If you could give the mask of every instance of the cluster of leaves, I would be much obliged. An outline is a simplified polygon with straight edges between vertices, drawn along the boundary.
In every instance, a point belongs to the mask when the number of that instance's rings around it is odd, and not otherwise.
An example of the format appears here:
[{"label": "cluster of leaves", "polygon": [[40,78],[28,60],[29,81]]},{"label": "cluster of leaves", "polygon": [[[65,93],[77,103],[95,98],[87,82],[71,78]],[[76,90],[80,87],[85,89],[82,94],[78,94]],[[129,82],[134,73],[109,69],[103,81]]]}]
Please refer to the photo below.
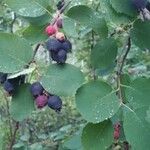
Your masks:
[{"label": "cluster of leaves", "polygon": [[[128,0],[124,0],[123,5],[121,0],[102,0],[97,4],[96,9],[92,9],[86,5],[75,5],[71,4],[71,8],[67,11],[63,29],[66,34],[71,33],[72,37],[89,38],[90,35],[90,50],[87,50],[89,55],[89,62],[92,72],[92,76],[85,80],[83,73],[75,66],[67,63],[63,65],[59,65],[54,63],[49,64],[44,72],[37,77],[44,88],[48,92],[62,97],[75,96],[75,100],[77,109],[85,120],[88,122],[81,132],[73,137],[58,149],[60,150],[69,149],[75,150],[84,149],[88,150],[120,149],[133,149],[140,150],[142,149],[149,150],[150,144],[147,140],[150,136],[150,104],[149,99],[150,87],[150,79],[148,74],[134,78],[131,77],[124,67],[126,62],[129,66],[131,61],[126,61],[128,53],[136,49],[146,56],[149,55],[150,45],[149,41],[150,37],[150,33],[149,8],[147,4],[149,4],[149,0],[144,3]],[[47,37],[44,33],[45,27],[48,23],[52,14],[50,7],[49,0],[39,1],[41,0],[21,0],[5,0],[5,4],[20,17],[26,20],[30,24],[20,35],[9,33],[0,33],[0,72],[8,73],[16,77],[26,73],[28,77],[32,77],[35,73],[37,69],[35,62],[31,63],[33,56],[33,46],[45,41]],[[34,106],[32,98],[28,89],[31,78],[28,78],[25,84],[20,87],[18,91],[11,101],[10,108],[10,114],[14,120],[21,122],[28,118],[34,110]],[[148,67],[146,64],[146,71],[148,71]],[[117,124],[121,125],[116,129]],[[28,69],[23,68],[28,65]],[[74,148],[72,143],[76,143]],[[75,28],[78,27],[78,32]]]}]

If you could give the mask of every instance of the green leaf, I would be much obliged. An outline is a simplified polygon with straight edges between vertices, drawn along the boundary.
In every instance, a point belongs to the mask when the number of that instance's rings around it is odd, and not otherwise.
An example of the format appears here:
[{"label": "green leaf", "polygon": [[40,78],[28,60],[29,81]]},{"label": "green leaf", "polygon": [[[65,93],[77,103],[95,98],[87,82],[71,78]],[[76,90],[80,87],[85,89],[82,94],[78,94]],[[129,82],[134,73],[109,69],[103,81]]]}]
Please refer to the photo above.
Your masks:
[{"label": "green leaf", "polygon": [[63,147],[70,150],[81,150],[82,148],[81,137],[81,133],[79,133],[75,135],[66,140],[63,144]]},{"label": "green leaf", "polygon": [[31,114],[34,109],[34,101],[32,96],[30,92],[30,84],[23,84],[25,85],[21,85],[18,89],[13,97],[12,96],[12,101],[10,107],[10,113],[14,120],[18,121],[22,121],[31,115]]},{"label": "green leaf", "polygon": [[49,67],[47,71],[43,76],[41,80],[41,83],[46,90],[53,94],[54,94],[62,96],[71,96],[75,94],[77,89],[82,85],[84,81],[84,77],[81,71],[77,68],[72,65],[68,64],[62,65],[54,64],[50,66]]},{"label": "green leaf", "polygon": [[32,58],[33,52],[32,48],[27,41],[15,35],[6,33],[0,33],[0,72],[12,73],[17,72],[23,69],[25,65],[26,65],[30,62]]},{"label": "green leaf", "polygon": [[39,42],[45,41],[47,38],[47,36],[45,32],[45,26],[37,26],[31,25],[25,29],[22,34],[24,38],[30,42],[31,44],[35,44]]},{"label": "green leaf", "polygon": [[144,21],[144,22],[140,20],[139,20],[135,22],[133,26],[133,30],[132,28],[130,35],[131,33],[131,38],[132,40],[135,44],[137,46],[143,50],[148,49],[150,50],[150,41],[149,43],[150,35],[150,21]]},{"label": "green leaf", "polygon": [[125,24],[129,23],[129,22],[131,18],[130,18],[127,16],[121,13],[117,13],[112,7],[110,3],[110,0],[104,0],[106,1],[101,1],[101,9],[104,14],[104,16],[106,20],[106,21],[111,22],[112,22],[113,26],[114,24],[121,25],[119,24],[123,24],[127,23]]},{"label": "green leaf", "polygon": [[130,87],[126,88],[126,91],[125,91],[127,99],[132,107],[135,109],[138,108],[145,106],[150,106],[150,99],[149,101],[150,93],[150,79],[139,77],[141,78],[138,78],[131,82]]},{"label": "green leaf", "polygon": [[74,19],[83,25],[88,26],[90,27],[102,37],[107,37],[108,34],[108,30],[105,19],[103,18],[101,18],[97,15],[96,14],[93,10],[88,7],[84,5],[77,5],[79,6],[75,6],[70,9],[67,14],[70,18]]},{"label": "green leaf", "polygon": [[111,38],[107,39],[105,39],[100,41],[100,42],[96,44],[94,48],[92,49],[91,56],[91,62],[93,67],[100,69],[105,69],[109,67],[113,64],[114,64],[117,54],[117,44],[115,40]]},{"label": "green leaf", "polygon": [[134,150],[149,150],[150,146],[150,142],[148,142],[148,140],[150,136],[150,129],[149,125],[145,120],[145,116],[146,116],[145,112],[146,108],[144,107],[140,109],[138,109],[134,112],[128,111],[124,113],[124,130],[127,141],[131,144],[131,148]]},{"label": "green leaf", "polygon": [[76,28],[76,23],[73,19],[66,17],[68,18],[64,18],[63,23],[63,28],[66,34],[69,36],[77,38],[78,36],[78,34]]},{"label": "green leaf", "polygon": [[6,0],[6,4],[19,15],[25,17],[38,17],[43,15],[47,12],[46,11],[47,6],[48,8],[49,0],[20,0],[22,1],[18,0]]},{"label": "green leaf", "polygon": [[97,124],[93,124],[91,123],[87,124],[83,130],[82,137],[82,143],[85,150],[104,150],[106,149],[112,144],[113,140],[113,128],[112,124],[110,120],[106,120],[108,121],[105,121],[101,123]]},{"label": "green leaf", "polygon": [[79,88],[76,94],[76,102],[77,108],[83,117],[85,119],[90,122],[96,123],[101,122],[107,119],[112,117],[119,109],[120,105],[120,102],[117,97],[114,91],[112,91],[112,89],[107,83],[100,81],[92,81],[88,83]]},{"label": "green leaf", "polygon": [[41,26],[46,24],[50,24],[49,23],[52,18],[53,17],[49,14],[48,13],[44,14],[42,16],[36,17],[23,17],[25,16],[21,17],[26,21],[28,21],[31,25],[36,26]]},{"label": "green leaf", "polygon": [[116,12],[121,13],[128,15],[132,17],[136,17],[137,13],[137,12],[132,3],[132,0],[123,0],[125,1],[119,0],[110,0],[110,2],[112,6],[115,10]]}]

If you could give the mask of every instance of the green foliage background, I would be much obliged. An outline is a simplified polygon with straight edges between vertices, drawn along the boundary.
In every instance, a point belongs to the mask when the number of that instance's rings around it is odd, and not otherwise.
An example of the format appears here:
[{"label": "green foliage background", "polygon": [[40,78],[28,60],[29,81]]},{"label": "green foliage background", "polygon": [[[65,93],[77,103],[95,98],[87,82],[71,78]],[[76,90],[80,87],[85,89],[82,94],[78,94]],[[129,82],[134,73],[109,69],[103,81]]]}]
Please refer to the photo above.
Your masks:
[{"label": "green foliage background", "polygon": [[[19,88],[16,94],[12,99],[7,98],[2,86],[0,92],[0,148],[3,150],[9,149],[13,136],[12,134],[15,129],[16,121],[20,123],[19,129],[15,138],[14,150],[103,150],[107,149],[120,150],[124,150],[125,142],[128,142],[129,149],[142,150],[150,150],[150,144],[149,140],[150,136],[150,78],[150,20],[141,21],[139,14],[131,4],[131,0],[124,0],[123,5],[121,0],[102,0],[98,1],[84,0],[72,0],[70,6],[65,10],[64,17],[63,28],[62,30],[71,41],[73,45],[73,52],[68,55],[67,63],[62,67],[55,64],[49,59],[44,45],[39,48],[35,58],[36,62],[31,64],[28,70],[23,67],[28,64],[32,58],[35,47],[39,43],[44,44],[48,37],[45,35],[44,30],[52,18],[56,10],[56,3],[59,1],[51,0],[0,0],[0,72],[8,73],[12,76],[17,76],[21,74],[27,74],[26,84]],[[34,103],[28,90],[29,84],[38,80],[41,82],[45,89],[51,93],[59,95],[63,100],[63,108],[61,113],[57,114],[48,108],[38,110],[34,107]],[[119,121],[121,125],[121,135],[119,141],[115,141],[113,137],[114,128],[112,127]]]}]

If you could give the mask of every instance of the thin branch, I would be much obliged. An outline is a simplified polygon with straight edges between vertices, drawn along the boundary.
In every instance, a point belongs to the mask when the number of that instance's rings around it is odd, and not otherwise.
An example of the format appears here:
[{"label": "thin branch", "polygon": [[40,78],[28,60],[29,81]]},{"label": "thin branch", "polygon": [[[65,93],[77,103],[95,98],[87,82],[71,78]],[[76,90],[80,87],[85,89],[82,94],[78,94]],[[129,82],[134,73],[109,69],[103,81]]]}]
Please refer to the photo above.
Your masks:
[{"label": "thin branch", "polygon": [[[95,40],[94,31],[92,29],[91,34],[91,52],[94,47],[94,44]],[[95,71],[95,68],[92,69],[93,75],[93,79],[96,80],[97,79]]]},{"label": "thin branch", "polygon": [[129,52],[131,48],[131,40],[129,36],[127,42],[126,46],[126,50],[123,56],[120,57],[122,58],[118,58],[118,62],[117,65],[118,63],[117,76],[117,89],[119,89],[117,93],[118,96],[122,104],[123,103],[124,103],[123,93],[122,93],[121,78],[122,72],[126,59]]},{"label": "thin branch", "polygon": [[27,68],[29,67],[31,63],[33,63],[36,55],[40,46],[43,45],[42,43],[38,43],[35,48],[33,54],[31,61],[24,67]]},{"label": "thin branch", "polygon": [[19,128],[19,122],[16,122],[15,129],[10,143],[9,150],[13,150],[13,146],[15,142],[16,138],[16,135]]},{"label": "thin branch", "polygon": [[129,52],[131,48],[131,40],[129,36],[127,44],[127,49],[125,53],[121,62],[121,65],[119,71],[118,69],[119,72],[117,73],[121,74],[123,69],[123,67],[125,63],[125,61]]},{"label": "thin branch", "polygon": [[5,101],[6,101],[6,112],[8,117],[8,121],[10,133],[10,138],[12,138],[12,133],[13,135],[12,130],[11,118],[9,110],[9,101],[6,95],[3,91],[2,88],[0,90],[3,96]]},{"label": "thin branch", "polygon": [[13,14],[13,19],[10,25],[10,32],[13,33],[13,26],[15,22],[17,17],[16,14],[17,13],[12,12]]},{"label": "thin branch", "polygon": [[34,51],[33,56],[31,62],[33,62],[37,53],[38,50],[41,45],[41,43],[38,43],[35,48]]},{"label": "thin branch", "polygon": [[51,21],[52,23],[50,24],[54,25],[60,17],[60,16],[70,4],[71,2],[70,0],[68,3],[61,8],[58,12],[57,16]]}]

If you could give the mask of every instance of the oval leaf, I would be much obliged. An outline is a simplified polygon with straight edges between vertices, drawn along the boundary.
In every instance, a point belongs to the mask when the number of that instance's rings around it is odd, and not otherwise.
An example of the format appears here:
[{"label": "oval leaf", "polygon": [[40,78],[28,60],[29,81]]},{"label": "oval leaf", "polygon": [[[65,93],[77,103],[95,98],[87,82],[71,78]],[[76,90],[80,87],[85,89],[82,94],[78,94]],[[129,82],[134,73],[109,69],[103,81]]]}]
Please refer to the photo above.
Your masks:
[{"label": "oval leaf", "polygon": [[127,141],[131,144],[131,148],[137,150],[149,150],[150,146],[150,142],[148,142],[148,140],[150,136],[150,129],[149,125],[145,120],[146,112],[145,114],[146,110],[144,107],[141,109],[139,109],[134,112],[128,111],[124,113],[124,131]]},{"label": "oval leaf", "polygon": [[0,72],[12,73],[17,72],[23,69],[25,65],[27,65],[31,60],[33,53],[32,47],[31,47],[27,41],[15,35],[6,33],[0,33]]},{"label": "oval leaf", "polygon": [[133,17],[136,17],[137,13],[137,12],[134,6],[133,5],[132,0],[124,0],[122,3],[122,0],[110,0],[110,2],[112,6],[115,10],[116,12],[126,14]]},{"label": "oval leaf", "polygon": [[87,26],[91,27],[93,30],[99,34],[100,34],[101,37],[107,37],[108,33],[108,28],[106,22],[104,18],[100,18],[97,14],[96,16],[96,12],[90,8],[84,5],[77,5],[79,6],[75,6],[70,9],[67,14],[70,18],[74,19],[84,25]]},{"label": "oval leaf", "polygon": [[137,79],[130,83],[130,87],[128,88],[126,88],[125,92],[127,99],[134,109],[139,108],[145,106],[150,106],[150,99],[149,101],[150,93],[150,79],[144,78],[137,78]]},{"label": "oval leaf", "polygon": [[21,16],[28,17],[37,17],[41,16],[46,13],[46,7],[48,6],[49,2],[49,0],[23,0],[19,1],[21,0],[6,0],[6,4],[19,15]]},{"label": "oval leaf", "polygon": [[18,89],[15,94],[12,98],[12,101],[10,107],[10,113],[14,120],[18,121],[22,121],[31,115],[31,114],[34,109],[34,101],[29,89],[30,88],[30,84],[23,84],[25,85],[21,85]]},{"label": "oval leaf", "polygon": [[47,39],[47,35],[44,33],[45,29],[45,26],[37,26],[31,25],[25,29],[22,34],[25,39],[28,40],[31,44],[35,44],[39,42],[45,41]]},{"label": "oval leaf", "polygon": [[59,95],[62,96],[71,96],[75,94],[77,89],[82,85],[84,81],[84,77],[81,71],[77,68],[72,65],[67,64],[63,65],[54,64],[50,66],[49,67],[46,73],[42,78],[41,83],[46,90],[53,94]]},{"label": "oval leaf", "polygon": [[111,122],[111,121],[108,120],[98,124],[93,124],[91,123],[87,124],[83,130],[82,137],[82,141],[84,149],[89,150],[104,150],[108,148],[112,144],[113,138],[113,126]]},{"label": "oval leaf", "polygon": [[96,123],[101,122],[107,119],[112,117],[118,110],[120,106],[120,103],[114,91],[112,93],[112,88],[107,84],[105,82],[99,81],[93,81],[84,85],[80,88],[78,90],[76,94],[76,104],[79,111],[86,120],[90,122]]},{"label": "oval leaf", "polygon": [[104,69],[108,68],[113,64],[114,64],[117,54],[117,44],[115,40],[111,38],[103,40],[102,40],[98,43],[96,45],[92,50],[91,55],[91,62],[93,67],[100,69]]},{"label": "oval leaf", "polygon": [[139,20],[135,22],[133,26],[133,29],[131,31],[131,36],[132,40],[135,44],[137,46],[143,50],[148,49],[150,50],[150,41],[149,43],[150,35],[150,21],[144,21],[144,22]]}]

